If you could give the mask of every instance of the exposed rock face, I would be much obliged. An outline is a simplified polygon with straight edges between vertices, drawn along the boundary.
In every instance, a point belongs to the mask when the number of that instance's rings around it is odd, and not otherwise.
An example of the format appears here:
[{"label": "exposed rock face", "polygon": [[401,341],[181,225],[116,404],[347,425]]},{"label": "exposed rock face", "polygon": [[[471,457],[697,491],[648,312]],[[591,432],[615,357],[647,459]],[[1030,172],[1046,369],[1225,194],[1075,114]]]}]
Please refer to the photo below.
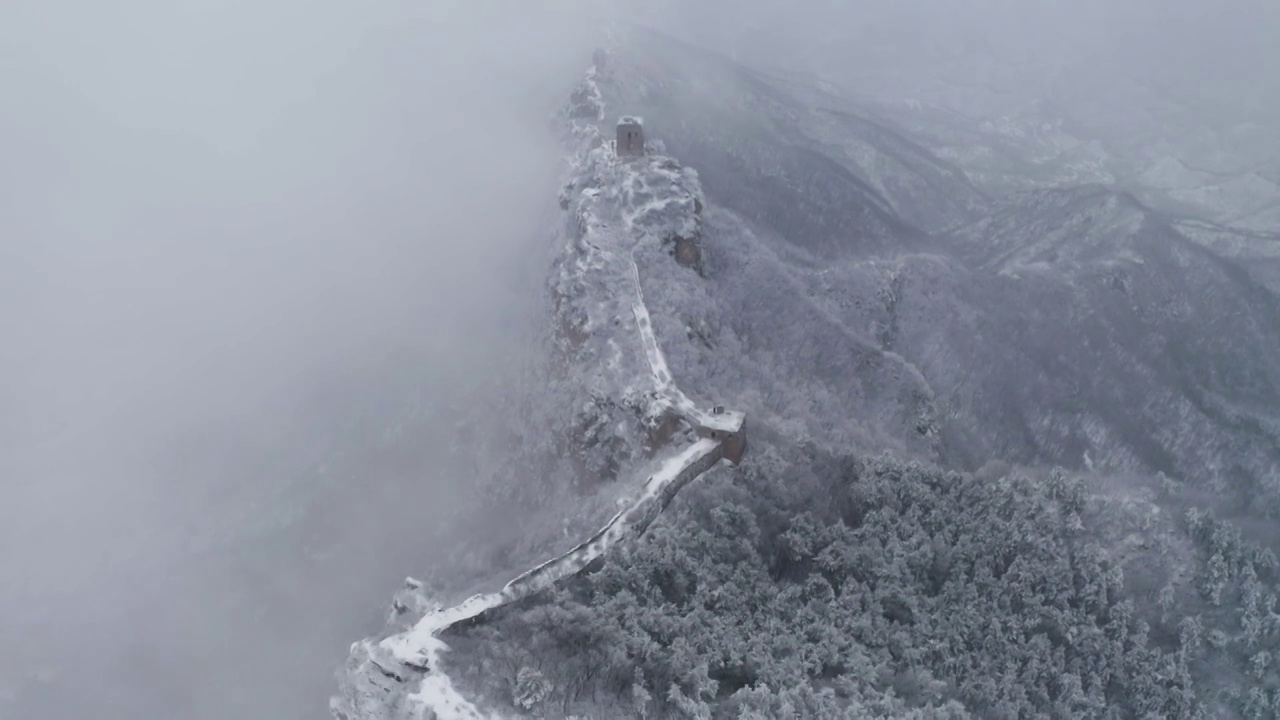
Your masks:
[{"label": "exposed rock face", "polygon": [[[424,674],[424,670],[407,667],[382,648],[372,638],[353,643],[348,660],[338,674],[339,683],[338,692],[330,701],[330,710],[336,720],[400,720],[415,717],[415,709],[409,698]],[[409,577],[402,589],[396,593],[386,619],[385,636],[406,630],[425,614],[439,606],[430,600],[423,584]]]},{"label": "exposed rock face", "polygon": [[683,266],[693,269],[702,275],[702,257],[701,248],[697,238],[688,238],[676,237],[674,241],[674,255],[677,262]]}]

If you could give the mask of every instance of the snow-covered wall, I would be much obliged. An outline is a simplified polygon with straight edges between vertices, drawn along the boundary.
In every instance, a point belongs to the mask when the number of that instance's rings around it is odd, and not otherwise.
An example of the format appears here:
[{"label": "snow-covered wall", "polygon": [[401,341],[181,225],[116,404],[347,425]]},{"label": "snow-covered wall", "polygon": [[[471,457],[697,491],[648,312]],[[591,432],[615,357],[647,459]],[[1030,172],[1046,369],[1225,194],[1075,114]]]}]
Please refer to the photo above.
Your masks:
[{"label": "snow-covered wall", "polygon": [[576,386],[582,388],[580,434],[574,442],[583,459],[583,471],[597,477],[615,474],[656,451],[669,437],[668,408],[645,365],[646,353],[633,311],[633,265],[630,254],[639,243],[661,246],[689,266],[699,266],[703,196],[696,172],[657,152],[621,160],[601,129],[603,111],[594,67],[573,95],[567,115],[576,149],[571,158],[569,178],[561,191],[560,202],[565,211],[564,246],[553,265],[550,278],[559,353]]},{"label": "snow-covered wall", "polygon": [[[561,205],[569,214],[566,247],[554,265],[551,279],[561,361],[590,395],[581,412],[591,419],[577,449],[586,456],[606,445],[621,449],[606,470],[616,478],[637,467],[644,451],[669,453],[608,522],[574,548],[515,577],[496,592],[478,594],[448,608],[432,603],[414,580],[398,595],[385,638],[355,642],[330,709],[338,720],[367,720],[416,717],[477,718],[490,716],[457,691],[441,663],[446,646],[439,635],[456,623],[480,619],[488,612],[533,595],[586,569],[618,543],[642,534],[682,488],[723,459],[740,460],[743,447],[743,414],[732,410],[699,408],[677,385],[655,335],[634,253],[645,244],[669,245],[677,263],[685,265],[700,236],[703,199],[696,173],[659,154],[620,159],[613,147],[602,141],[599,127],[580,124],[584,117],[598,122],[603,115],[594,68],[573,95],[569,111],[571,135],[577,145],[572,176],[562,192]],[[681,422],[696,440],[683,447],[669,445],[670,431],[655,443],[655,428]],[[420,618],[409,628],[404,621],[413,616]]]}]

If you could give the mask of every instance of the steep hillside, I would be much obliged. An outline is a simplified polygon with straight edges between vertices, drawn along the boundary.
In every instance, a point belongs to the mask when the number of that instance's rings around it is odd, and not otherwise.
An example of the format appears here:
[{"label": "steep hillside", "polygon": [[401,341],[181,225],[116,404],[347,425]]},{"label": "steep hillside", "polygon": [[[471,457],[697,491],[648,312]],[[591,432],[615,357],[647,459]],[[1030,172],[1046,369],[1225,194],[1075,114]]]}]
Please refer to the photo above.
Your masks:
[{"label": "steep hillside", "polygon": [[644,116],[650,129],[677,158],[697,168],[708,191],[716,196],[718,204],[757,224],[770,227],[797,246],[823,257],[898,250],[919,243],[925,230],[937,230],[971,218],[983,207],[983,198],[957,169],[889,129],[851,111],[849,105],[829,96],[815,96],[784,81],[750,72],[676,41],[655,34],[637,33],[615,51],[601,77],[601,88],[611,105]]},{"label": "steep hillside", "polygon": [[[467,414],[462,425],[492,430],[460,439],[460,452],[481,452],[494,496],[522,511],[522,526],[491,542],[502,547],[489,574],[510,576],[586,537],[637,478],[663,476],[654,463],[670,448],[692,449],[694,426],[662,388],[678,385],[689,408],[730,401],[750,417],[754,450],[740,469],[717,468],[689,486],[648,536],[590,560],[604,571],[510,603],[474,622],[435,626],[422,588],[390,618],[392,639],[425,613],[433,642],[449,641],[448,686],[476,714],[601,712],[680,717],[834,716],[856,709],[871,717],[1099,716],[1117,707],[1124,716],[1197,717],[1260,708],[1280,697],[1280,677],[1256,648],[1260,638],[1280,638],[1256,584],[1275,581],[1274,535],[1254,530],[1259,546],[1185,508],[1200,503],[1226,516],[1280,517],[1280,313],[1273,237],[1169,217],[1110,185],[1106,172],[1076,174],[1081,154],[1055,141],[1063,126],[1044,127],[1053,153],[1006,147],[1057,180],[991,200],[964,171],[824,90],[753,72],[651,34],[637,33],[597,56],[562,113],[570,166],[558,199],[564,214],[548,271],[544,362],[515,380],[519,402]],[[337,709],[344,720],[402,717],[416,707],[407,687],[440,669],[383,665],[389,641],[357,644]],[[613,145],[614,122],[642,114],[648,150],[633,158]],[[484,573],[431,586],[445,613]],[[1229,697],[1209,694],[1213,663],[1225,663]],[[1223,634],[1202,649],[1199,613]]]},{"label": "steep hillside", "polygon": [[1094,187],[1016,195],[982,220],[957,231],[934,252],[814,270],[792,267],[807,287],[806,298],[852,327],[872,328],[880,347],[910,362],[933,392],[942,456],[971,469],[993,459],[1097,469],[1159,471],[1230,487],[1247,499],[1276,468],[1276,345],[1280,338],[1275,295],[1237,265],[1190,240],[1129,197]]},{"label": "steep hillside", "polygon": [[1240,265],[1254,281],[1268,288],[1274,293],[1280,293],[1280,233],[1252,232],[1229,228],[1205,221],[1183,219],[1173,223],[1177,232],[1192,241],[1202,245],[1217,255],[1231,259]]},{"label": "steep hillside", "polygon": [[[1260,271],[1193,240],[1131,195],[1096,185],[1016,193],[992,205],[985,216],[931,240],[905,234],[895,245],[866,248],[857,239],[888,226],[874,221],[839,232],[744,207],[738,190],[759,180],[746,171],[717,184],[696,163],[706,191],[706,281],[691,298],[674,289],[658,297],[673,304],[668,318],[684,318],[667,329],[675,371],[706,375],[706,383],[761,393],[765,401],[750,409],[819,442],[873,438],[972,468],[994,459],[1113,470],[1163,471],[1251,497],[1277,468],[1277,310],[1275,294],[1251,274]],[[625,52],[612,57],[613,82],[600,84],[606,104],[658,95],[675,109],[668,122],[684,147],[679,156],[709,158],[731,147],[797,148],[810,141],[802,104],[762,78],[646,37],[627,51],[644,57],[660,83],[629,67]],[[747,119],[702,118],[714,126],[759,134],[735,144],[727,132],[694,137],[684,109],[733,107]],[[797,209],[814,200],[807,187],[774,184],[768,188],[771,203]],[[899,153],[903,142],[892,133],[869,133],[864,125],[849,131],[855,141]],[[847,251],[836,256],[808,243],[825,232]],[[713,85],[720,93],[734,92],[734,104],[694,96]],[[821,170],[830,161],[794,153],[788,159]],[[894,212],[894,204],[877,191],[867,206]],[[662,123],[652,132],[673,148]],[[1246,247],[1259,244],[1235,234]]]},{"label": "steep hillside", "polygon": [[[1055,103],[1036,101],[979,114],[972,109],[960,110],[943,102],[915,97],[877,97],[862,99],[864,112],[899,131],[934,154],[961,169],[974,185],[990,196],[1001,197],[1010,193],[1040,188],[1068,187],[1090,183],[1112,183],[1127,167],[1112,149]],[[960,92],[976,90],[963,87]]]}]

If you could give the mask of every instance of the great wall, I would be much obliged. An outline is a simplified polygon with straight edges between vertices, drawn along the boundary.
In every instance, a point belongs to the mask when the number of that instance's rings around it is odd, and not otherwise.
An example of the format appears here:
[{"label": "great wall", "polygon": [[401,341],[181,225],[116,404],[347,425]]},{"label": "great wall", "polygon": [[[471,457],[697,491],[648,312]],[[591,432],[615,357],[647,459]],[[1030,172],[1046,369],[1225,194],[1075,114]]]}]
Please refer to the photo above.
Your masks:
[{"label": "great wall", "polygon": [[[497,611],[583,572],[617,544],[640,537],[684,487],[723,460],[738,465],[746,449],[745,414],[717,405],[705,410],[692,401],[676,384],[655,333],[636,260],[636,249],[654,237],[647,227],[653,217],[678,212],[701,214],[702,204],[696,193],[674,197],[656,192],[640,171],[626,170],[634,164],[652,163],[648,172],[675,189],[680,170],[673,160],[646,154],[641,119],[626,116],[618,121],[618,143],[602,143],[597,134],[590,153],[610,170],[623,201],[621,236],[633,240],[629,250],[624,250],[632,292],[631,310],[648,369],[648,380],[657,413],[692,430],[697,439],[685,447],[673,450],[598,531],[571,549],[515,577],[496,592],[477,594],[454,606],[429,610],[408,630],[376,642],[364,641],[353,646],[383,679],[398,686],[417,684],[417,691],[405,694],[396,705],[411,717],[446,720],[494,717],[463,697],[443,669],[442,656],[449,648],[439,636],[450,628],[465,622],[483,622]],[[676,261],[701,273],[700,254],[689,232],[681,231],[660,239],[674,241]],[[344,704],[336,697],[330,708],[339,720],[361,720],[364,714],[343,709],[359,704],[354,698]],[[581,191],[593,200],[601,187]],[[380,688],[383,695],[399,694],[396,688]]]}]

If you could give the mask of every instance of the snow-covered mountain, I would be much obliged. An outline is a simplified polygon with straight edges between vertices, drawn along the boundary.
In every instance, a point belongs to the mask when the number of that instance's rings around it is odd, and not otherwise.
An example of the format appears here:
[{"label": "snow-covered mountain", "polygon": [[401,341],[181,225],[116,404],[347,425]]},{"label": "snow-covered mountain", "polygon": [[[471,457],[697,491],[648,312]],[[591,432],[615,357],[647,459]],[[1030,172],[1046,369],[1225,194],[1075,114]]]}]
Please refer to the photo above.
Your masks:
[{"label": "snow-covered mountain", "polygon": [[[718,469],[711,476],[799,467],[796,456],[882,451],[952,470],[999,477],[1008,465],[1061,468],[1095,478],[1167,478],[1229,511],[1280,517],[1280,239],[1165,214],[1117,180],[1128,167],[1049,105],[977,123],[937,105],[894,106],[848,98],[822,84],[754,72],[661,36],[636,32],[597,57],[561,115],[571,164],[559,196],[563,214],[545,297],[547,362],[519,378],[521,403],[500,413],[491,408],[460,419],[489,432],[467,448],[488,458],[495,495],[529,508],[530,523],[505,539],[500,573],[510,577],[587,537],[668,451],[692,443],[694,428],[673,416],[651,379],[643,328],[649,322],[673,380],[699,404],[728,403],[751,417],[752,447],[742,470]],[[480,657],[475,636],[459,630],[453,654],[432,654],[433,667],[406,671],[378,650],[438,604],[447,607],[494,578],[477,572],[461,583],[411,587],[412,601],[399,600],[382,637],[356,644],[332,708],[341,720],[411,717],[435,700],[414,695],[423,678]],[[516,699],[471,695],[466,705],[432,706],[440,717],[519,716],[553,693],[523,670]],[[1170,157],[1136,176],[1142,187],[1200,209],[1210,178]],[[649,149],[643,157],[623,158],[611,143],[617,117],[642,115]],[[1216,206],[1206,219],[1266,211],[1265,201]],[[680,690],[667,697],[672,712],[698,713]],[[632,276],[645,297],[646,321],[632,308]],[[476,680],[456,693],[492,691]]]}]

